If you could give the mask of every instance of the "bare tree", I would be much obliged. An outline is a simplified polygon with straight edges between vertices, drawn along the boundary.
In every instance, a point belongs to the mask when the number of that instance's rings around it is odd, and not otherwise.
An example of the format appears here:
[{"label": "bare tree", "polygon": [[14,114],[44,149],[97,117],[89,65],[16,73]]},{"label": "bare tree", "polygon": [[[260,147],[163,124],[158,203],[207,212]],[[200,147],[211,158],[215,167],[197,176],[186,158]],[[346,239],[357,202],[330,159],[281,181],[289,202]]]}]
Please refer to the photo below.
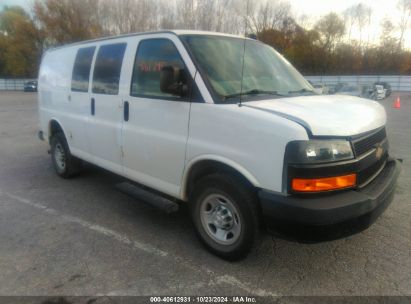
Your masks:
[{"label": "bare tree", "polygon": [[[245,21],[247,8],[247,0],[219,0],[218,6],[217,13],[219,20],[219,28],[216,28],[217,31],[225,32],[235,34],[242,34],[246,31],[245,27],[246,23]],[[251,0],[248,2],[251,3]]]},{"label": "bare tree", "polygon": [[312,27],[313,25],[313,21],[312,17],[306,14],[300,14],[297,19],[297,23],[303,28],[308,29]]},{"label": "bare tree", "polygon": [[161,12],[160,17],[159,15],[160,21],[159,28],[162,29],[172,29],[177,27],[176,20],[176,5],[175,1],[167,0],[163,0],[158,4],[161,8]]},{"label": "bare tree", "polygon": [[401,50],[404,41],[404,37],[407,30],[409,28],[411,16],[411,0],[399,0],[397,4],[397,8],[402,12],[401,15],[399,23],[400,35],[400,37],[398,45]]},{"label": "bare tree", "polygon": [[291,7],[290,3],[286,1],[278,0],[270,1],[266,0],[265,2],[261,2],[259,6],[256,6],[249,9],[247,16],[251,27],[253,31],[257,32],[261,32],[265,29],[278,29],[282,27],[285,20],[287,20],[291,15]]},{"label": "bare tree", "polygon": [[179,0],[177,4],[179,11],[180,20],[179,21],[179,26],[186,29],[196,29],[196,19],[197,1],[195,0]]},{"label": "bare tree", "polygon": [[102,1],[101,8],[101,16],[102,20],[107,20],[104,26],[110,33],[115,34],[155,30],[159,28],[162,20],[159,12],[161,1],[139,0],[99,0]]},{"label": "bare tree", "polygon": [[197,29],[202,30],[207,30],[209,31],[214,29],[214,14],[216,2],[215,0],[198,0],[197,7],[196,15],[197,21]]},{"label": "bare tree", "polygon": [[398,39],[394,38],[395,26],[389,19],[384,19],[381,24],[381,28],[380,45],[383,47],[381,48],[386,50],[389,49],[391,50],[395,48],[392,47],[398,45]]},{"label": "bare tree", "polygon": [[[246,32],[258,32],[266,28],[275,28],[280,29],[291,14],[291,5],[284,0],[267,0],[256,4],[251,0],[120,0],[35,0],[37,10],[36,15],[47,21],[51,32],[56,31],[52,36],[57,37],[56,40],[62,42],[90,37],[121,34],[125,33],[177,28],[216,31],[238,34],[242,34]],[[50,13],[56,15],[54,19],[48,22]],[[65,37],[67,32],[73,37]],[[49,10],[44,3],[50,5]],[[64,16],[58,13],[64,11]],[[53,29],[53,23],[57,25]],[[248,2],[248,9],[245,7]]]},{"label": "bare tree", "polygon": [[368,6],[365,7],[365,12],[368,29],[367,34],[367,40],[366,47],[368,47],[370,42],[370,31],[372,16],[373,12],[372,7]]},{"label": "bare tree", "polygon": [[340,16],[332,12],[322,17],[316,24],[315,28],[320,34],[322,38],[322,42],[324,49],[329,50],[327,51],[332,51],[340,39],[344,35],[345,31],[345,26],[344,22]]},{"label": "bare tree", "polygon": [[[359,45],[362,46],[363,42],[363,31],[366,26],[370,27],[372,14],[373,12],[371,7],[366,5],[362,3],[358,3],[347,8],[343,13],[344,22],[348,28],[348,40],[350,43],[352,36],[352,31],[355,25],[357,27],[360,35],[359,40]],[[370,34],[368,30],[367,41],[367,45],[369,44]]]},{"label": "bare tree", "polygon": [[219,0],[218,0],[214,7],[215,21],[215,26],[214,30],[219,32],[223,31],[223,26],[225,22],[226,12],[225,3],[223,3],[224,0],[223,1]]},{"label": "bare tree", "polygon": [[355,8],[356,10],[356,5],[354,5],[349,7],[343,12],[343,16],[345,24],[348,25],[348,42],[352,41],[351,40],[351,36],[353,27],[356,22],[356,13]]},{"label": "bare tree", "polygon": [[357,5],[355,7],[355,13],[356,21],[360,35],[359,42],[360,47],[362,47],[363,33],[364,26],[368,24],[370,20],[372,9],[361,3]]}]

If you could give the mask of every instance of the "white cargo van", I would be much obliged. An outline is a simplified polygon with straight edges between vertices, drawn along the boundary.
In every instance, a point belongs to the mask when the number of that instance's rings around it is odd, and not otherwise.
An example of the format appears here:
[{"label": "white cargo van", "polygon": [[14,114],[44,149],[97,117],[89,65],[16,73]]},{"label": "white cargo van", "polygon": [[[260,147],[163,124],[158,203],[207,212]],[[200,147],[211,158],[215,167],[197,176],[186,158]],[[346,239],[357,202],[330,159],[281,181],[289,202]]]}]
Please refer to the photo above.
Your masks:
[{"label": "white cargo van", "polygon": [[310,84],[280,55],[272,48],[255,40],[209,32],[183,31],[165,31],[115,37],[77,43],[47,51],[42,60],[39,76],[39,108],[41,127],[38,135],[50,144],[52,160],[58,175],[67,178],[77,173],[83,160],[104,168],[175,200],[189,204],[196,232],[207,248],[221,257],[232,259],[244,256],[251,248],[260,228],[281,221],[310,225],[328,225],[370,214],[380,214],[391,201],[399,171],[399,163],[389,155],[385,128],[386,115],[382,106],[376,102],[351,96],[317,95]]}]

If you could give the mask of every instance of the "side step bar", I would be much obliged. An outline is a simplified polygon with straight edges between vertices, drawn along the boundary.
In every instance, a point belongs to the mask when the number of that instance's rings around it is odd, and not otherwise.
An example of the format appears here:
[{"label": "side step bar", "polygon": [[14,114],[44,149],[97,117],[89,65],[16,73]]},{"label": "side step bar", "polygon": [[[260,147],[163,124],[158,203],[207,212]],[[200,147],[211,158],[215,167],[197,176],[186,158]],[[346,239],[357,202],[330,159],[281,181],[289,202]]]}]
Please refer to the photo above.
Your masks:
[{"label": "side step bar", "polygon": [[150,205],[163,211],[168,214],[174,212],[178,211],[179,205],[175,202],[171,200],[149,191],[143,188],[128,182],[121,182],[123,183],[116,184],[116,188],[121,192],[129,196],[134,198],[134,199],[142,201]]}]

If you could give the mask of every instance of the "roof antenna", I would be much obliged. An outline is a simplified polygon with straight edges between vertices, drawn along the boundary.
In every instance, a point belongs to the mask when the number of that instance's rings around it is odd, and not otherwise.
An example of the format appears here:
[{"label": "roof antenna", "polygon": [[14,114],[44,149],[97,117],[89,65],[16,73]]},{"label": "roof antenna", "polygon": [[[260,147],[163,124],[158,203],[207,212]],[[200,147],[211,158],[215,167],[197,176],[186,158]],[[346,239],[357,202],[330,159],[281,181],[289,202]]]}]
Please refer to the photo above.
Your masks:
[{"label": "roof antenna", "polygon": [[245,64],[245,57],[246,45],[246,41],[248,22],[249,3],[249,0],[247,0],[246,5],[245,23],[244,32],[243,54],[242,66],[241,75],[240,90],[240,94],[239,107],[241,107],[242,106],[243,86],[244,68]]}]

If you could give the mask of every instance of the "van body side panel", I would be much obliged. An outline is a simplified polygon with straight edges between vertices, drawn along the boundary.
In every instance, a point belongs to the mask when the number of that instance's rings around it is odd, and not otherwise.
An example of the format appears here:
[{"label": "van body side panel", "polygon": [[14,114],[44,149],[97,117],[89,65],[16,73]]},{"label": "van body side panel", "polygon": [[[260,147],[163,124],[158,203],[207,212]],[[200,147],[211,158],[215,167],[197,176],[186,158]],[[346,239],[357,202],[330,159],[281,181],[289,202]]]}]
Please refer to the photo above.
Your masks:
[{"label": "van body side panel", "polygon": [[187,175],[194,159],[206,159],[212,156],[216,159],[228,159],[232,162],[226,164],[232,167],[234,162],[244,176],[250,175],[254,180],[249,180],[254,186],[277,192],[282,192],[282,182],[284,154],[287,143],[292,140],[307,140],[308,136],[306,130],[298,124],[285,118],[245,107],[241,107],[236,104],[222,105],[193,103],[191,108],[190,121],[190,131],[187,149],[187,155],[185,176]]},{"label": "van body side panel", "polygon": [[43,57],[41,67],[39,72],[38,81],[39,113],[40,111],[41,128],[46,138],[49,136],[49,123],[53,117],[54,118],[62,123],[66,123],[66,118],[63,114],[63,109],[67,110],[67,105],[68,87],[69,81],[67,77],[69,66],[62,62],[60,56],[62,55],[66,56],[68,61],[74,62],[74,52],[69,49],[65,49],[58,52],[47,52]]},{"label": "van body side panel", "polygon": [[84,97],[71,94],[71,79],[73,66],[78,47],[62,48],[55,51],[47,52],[43,58],[39,75],[39,108],[41,124],[41,128],[46,138],[49,138],[49,125],[50,121],[55,120],[60,124],[64,131],[72,153],[76,155],[76,151],[81,151],[88,152],[88,148],[87,139],[85,135],[85,127],[88,119]]}]

